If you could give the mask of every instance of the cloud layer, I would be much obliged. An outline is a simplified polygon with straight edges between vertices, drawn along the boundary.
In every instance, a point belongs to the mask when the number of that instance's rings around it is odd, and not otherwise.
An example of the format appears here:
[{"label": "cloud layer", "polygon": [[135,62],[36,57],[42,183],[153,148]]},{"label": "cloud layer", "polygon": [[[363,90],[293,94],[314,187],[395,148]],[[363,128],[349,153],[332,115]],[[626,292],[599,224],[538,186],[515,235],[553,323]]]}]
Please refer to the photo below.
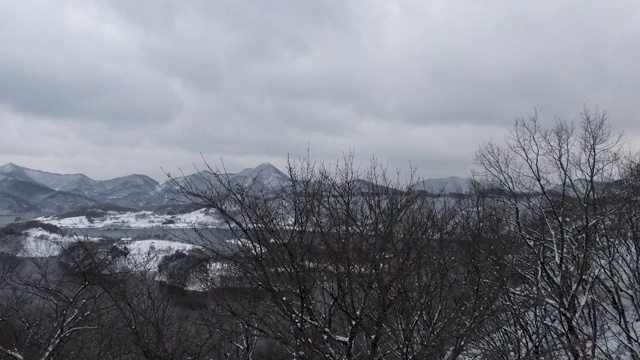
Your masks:
[{"label": "cloud layer", "polygon": [[308,146],[314,159],[332,160],[353,148],[363,163],[374,154],[394,168],[417,164],[420,176],[468,175],[476,146],[490,138],[500,138],[516,117],[527,115],[537,106],[547,118],[575,118],[584,104],[608,109],[614,130],[624,130],[632,142],[639,138],[640,126],[635,101],[640,94],[640,80],[635,67],[640,61],[640,6],[637,2],[555,2],[399,1],[365,0],[346,2],[281,0],[267,1],[116,1],[36,1],[8,1],[0,3],[0,115],[3,135],[0,144],[0,164],[11,161],[29,167],[58,172],[82,172],[99,179],[136,172],[162,179],[161,167],[173,169],[200,162],[200,153],[213,162],[222,156],[233,171],[267,161],[282,166],[286,154],[303,154]]}]

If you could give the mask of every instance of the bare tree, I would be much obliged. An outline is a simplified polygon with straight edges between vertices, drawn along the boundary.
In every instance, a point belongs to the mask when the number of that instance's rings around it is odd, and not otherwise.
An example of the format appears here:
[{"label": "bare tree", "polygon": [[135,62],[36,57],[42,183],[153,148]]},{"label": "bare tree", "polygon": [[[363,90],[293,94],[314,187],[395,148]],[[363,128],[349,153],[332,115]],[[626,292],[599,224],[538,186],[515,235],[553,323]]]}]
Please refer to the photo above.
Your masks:
[{"label": "bare tree", "polygon": [[[295,358],[368,359],[459,358],[477,338],[493,312],[502,282],[490,282],[472,261],[463,255],[466,245],[469,256],[475,253],[469,248],[479,246],[461,215],[466,210],[456,199],[434,198],[418,190],[412,176],[404,183],[398,173],[391,175],[375,161],[364,172],[357,169],[350,154],[334,166],[312,163],[307,159],[288,162],[289,180],[278,192],[268,191],[250,181],[249,186],[234,184],[225,174],[209,168],[216,176],[201,179],[209,182],[205,188],[194,183],[174,181],[176,188],[194,203],[216,210],[233,234],[234,240],[221,250],[220,244],[210,244],[210,250],[217,252],[228,268],[215,283],[214,290],[228,313],[244,329],[251,329],[252,336],[280,346]],[[243,358],[252,358],[246,351]]]},{"label": "bare tree", "polygon": [[598,265],[601,271],[598,281],[598,294],[603,300],[599,309],[603,315],[603,321],[606,325],[608,337],[615,340],[615,346],[610,346],[606,349],[612,353],[624,354],[633,359],[640,359],[640,237],[638,231],[640,225],[638,215],[640,189],[639,185],[640,176],[637,158],[624,165],[621,172],[623,176],[621,180],[612,185],[611,194],[607,200],[617,206],[618,210],[615,216],[608,217],[606,229],[602,234],[602,244],[600,248]]},{"label": "bare tree", "polygon": [[12,359],[36,358],[41,359],[50,359],[64,352],[67,345],[77,340],[81,333],[96,331],[97,317],[107,309],[100,300],[103,294],[100,290],[95,288],[87,277],[67,277],[60,272],[53,260],[45,258],[29,261],[27,265],[15,272],[3,290],[3,309],[13,309],[3,320],[4,329],[12,334],[11,344],[1,344],[0,352]]},{"label": "bare tree", "polygon": [[212,233],[199,228],[197,243],[206,249],[169,255],[160,260],[133,264],[126,249],[106,243],[76,242],[56,258],[4,262],[0,272],[0,359],[88,358],[153,359],[475,359],[640,359],[640,161],[635,153],[623,156],[621,138],[611,133],[605,112],[584,110],[578,123],[559,120],[545,128],[537,112],[527,119],[518,119],[502,146],[489,141],[475,154],[480,170],[475,175],[472,192],[454,196],[434,195],[420,190],[412,171],[405,177],[373,161],[367,168],[356,167],[352,153],[331,165],[315,163],[306,158],[288,161],[287,179],[277,186],[262,183],[263,177],[236,179],[206,164],[208,171],[199,176],[171,179],[181,198],[208,210],[222,225]]},{"label": "bare tree", "polygon": [[492,199],[500,209],[510,209],[501,213],[505,224],[497,235],[503,237],[504,241],[515,243],[518,249],[513,255],[520,265],[517,269],[520,281],[511,288],[509,304],[512,310],[504,319],[506,325],[492,338],[500,340],[508,358],[554,358],[564,356],[575,359],[592,358],[611,358],[610,335],[601,312],[603,306],[610,307],[598,294],[604,273],[602,250],[611,250],[605,240],[610,235],[625,203],[613,200],[612,184],[620,178],[621,150],[620,137],[610,133],[606,112],[592,112],[584,108],[579,124],[558,120],[549,129],[543,128],[537,112],[527,119],[518,119],[502,147],[489,141],[477,153],[476,160],[482,170],[475,176],[494,193]]},{"label": "bare tree", "polygon": [[[58,257],[26,259],[9,258],[0,279],[0,359],[103,358],[132,359],[181,359],[218,358],[221,336],[210,332],[207,325],[213,316],[203,308],[195,309],[181,305],[173,294],[176,290],[157,281],[146,264],[138,264],[143,271],[130,265],[126,252],[107,243],[86,242],[81,239],[69,246]],[[21,266],[11,266],[14,259]]]}]

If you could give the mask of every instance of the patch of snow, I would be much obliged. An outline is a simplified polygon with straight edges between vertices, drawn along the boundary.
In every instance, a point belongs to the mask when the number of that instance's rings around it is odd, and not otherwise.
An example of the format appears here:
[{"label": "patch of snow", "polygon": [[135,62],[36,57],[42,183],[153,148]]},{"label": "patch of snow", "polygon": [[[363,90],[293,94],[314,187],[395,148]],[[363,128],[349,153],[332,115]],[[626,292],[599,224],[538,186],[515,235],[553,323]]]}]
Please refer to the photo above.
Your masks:
[{"label": "patch of snow", "polygon": [[193,249],[200,248],[200,246],[172,241],[151,239],[153,240],[142,240],[134,241],[122,240],[117,243],[116,246],[129,252],[123,265],[130,268],[141,270],[157,271],[158,266],[163,257],[174,253],[178,251],[187,252]]},{"label": "patch of snow", "polygon": [[[14,255],[21,257],[51,257],[59,255],[63,249],[80,240],[76,237],[70,236],[64,236],[57,234],[50,233],[40,228],[35,228],[24,231],[25,237],[20,250]],[[84,238],[81,240],[87,240],[94,241],[99,239],[93,238]]]},{"label": "patch of snow", "polygon": [[223,225],[222,221],[215,215],[215,211],[207,209],[202,209],[187,214],[171,215],[158,215],[150,211],[146,211],[122,213],[110,212],[102,217],[90,217],[82,216],[62,218],[54,217],[42,217],[35,219],[37,220],[65,228],[82,228],[105,229],[135,229],[158,228],[192,228],[196,227],[201,228],[212,228],[219,227]]},{"label": "patch of snow", "polygon": [[[127,252],[127,256],[119,257],[112,265],[112,270],[119,271],[144,271],[155,273],[156,280],[165,281],[158,272],[158,266],[164,257],[171,255],[179,251],[187,253],[197,249],[204,249],[200,246],[174,241],[156,239],[144,240],[133,240],[124,237],[113,245]],[[58,256],[67,247],[78,241],[99,241],[101,238],[79,238],[72,236],[67,236],[51,233],[41,228],[36,228],[25,231],[20,239],[20,243],[13,254],[19,257],[51,257]],[[220,262],[212,262],[207,265],[209,273],[202,278],[192,278],[185,288],[194,291],[207,291],[211,285],[211,281],[228,271],[228,265]]]}]

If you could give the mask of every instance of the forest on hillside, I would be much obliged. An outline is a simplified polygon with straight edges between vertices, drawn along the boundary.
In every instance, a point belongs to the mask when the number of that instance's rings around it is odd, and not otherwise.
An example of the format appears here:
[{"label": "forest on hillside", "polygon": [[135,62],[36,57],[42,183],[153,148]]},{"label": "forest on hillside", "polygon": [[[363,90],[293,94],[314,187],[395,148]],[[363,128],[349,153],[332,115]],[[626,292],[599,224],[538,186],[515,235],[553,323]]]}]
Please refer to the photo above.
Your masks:
[{"label": "forest on hillside", "polygon": [[[479,148],[469,193],[435,196],[418,189],[412,173],[395,172],[372,160],[368,168],[359,168],[350,154],[333,164],[317,163],[307,158],[288,160],[289,185],[276,192],[261,192],[259,188],[240,186],[212,167],[209,187],[176,180],[174,187],[194,204],[215,211],[238,240],[233,247],[205,246],[201,253],[176,253],[160,262],[157,270],[164,282],[148,272],[116,266],[127,252],[80,240],[56,258],[20,259],[8,255],[0,257],[0,359],[449,359],[640,359],[640,158],[609,128],[606,112],[583,110],[579,122],[557,121],[546,127],[536,114],[516,121],[504,142],[488,142]],[[181,286],[196,278],[206,287],[192,292]]]}]

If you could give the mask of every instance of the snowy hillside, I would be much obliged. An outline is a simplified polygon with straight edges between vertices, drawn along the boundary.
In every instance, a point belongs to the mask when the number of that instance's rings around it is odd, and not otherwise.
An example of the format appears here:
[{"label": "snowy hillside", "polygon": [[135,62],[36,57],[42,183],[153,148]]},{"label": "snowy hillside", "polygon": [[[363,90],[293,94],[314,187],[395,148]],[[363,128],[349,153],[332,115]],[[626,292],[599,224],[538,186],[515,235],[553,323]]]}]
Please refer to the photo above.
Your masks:
[{"label": "snowy hillside", "polygon": [[263,163],[254,168],[248,168],[235,175],[231,179],[232,181],[241,185],[254,187],[258,190],[262,189],[270,191],[275,191],[288,185],[289,177],[269,163]]},{"label": "snowy hillside", "polygon": [[63,174],[55,174],[37,170],[25,169],[25,173],[36,182],[55,190],[64,190],[65,188],[72,189],[80,183],[88,182],[90,183],[95,181],[82,174],[71,174],[67,175]]},{"label": "snowy hillside", "polygon": [[130,212],[126,213],[108,212],[104,217],[79,216],[62,218],[53,216],[47,217],[40,217],[37,220],[64,228],[83,228],[106,229],[134,229],[157,228],[212,228],[219,227],[223,225],[220,220],[216,215],[215,211],[207,209],[202,209],[187,214],[171,215],[158,215],[150,211]]},{"label": "snowy hillside", "polygon": [[195,249],[201,249],[201,247],[194,245],[172,241],[153,239],[133,241],[124,239],[115,244],[118,248],[125,249],[128,253],[123,263],[129,268],[141,270],[157,270],[159,264],[163,257],[169,255],[173,254],[178,251],[186,253]]},{"label": "snowy hillside", "polygon": [[[23,247],[14,255],[21,257],[49,257],[58,256],[64,249],[77,241],[74,237],[50,233],[40,228],[27,230],[24,235]],[[98,239],[90,239],[94,241]]]},{"label": "snowy hillside", "polygon": [[194,174],[174,178],[164,183],[161,187],[163,193],[170,194],[177,198],[181,198],[175,190],[179,187],[183,186],[190,189],[204,191],[216,191],[221,189],[223,185],[238,186],[249,188],[253,191],[271,193],[288,186],[290,181],[289,177],[269,163],[263,163],[254,168],[247,168],[238,173],[215,174],[208,170],[204,170]]},{"label": "snowy hillside", "polygon": [[43,185],[54,190],[60,190],[63,188],[73,188],[75,183],[84,182],[95,182],[95,181],[82,174],[61,174],[53,173],[21,167],[12,163],[0,166],[0,177],[9,177],[16,178],[21,180]]},{"label": "snowy hillside", "polygon": [[80,238],[68,235],[63,231],[59,229],[54,230],[50,227],[42,225],[27,228],[23,227],[19,228],[15,228],[11,231],[4,230],[0,235],[0,253],[11,254],[20,257],[27,257],[31,258],[44,257],[53,257],[58,256],[62,252],[80,240],[94,242],[101,239],[86,237]]},{"label": "snowy hillside", "polygon": [[84,249],[90,249],[93,253],[92,257],[93,261],[105,260],[108,266],[101,269],[108,273],[125,271],[148,272],[155,275],[155,279],[195,291],[205,291],[211,282],[224,272],[226,267],[222,264],[214,261],[210,252],[199,246],[176,241],[153,239],[140,240],[122,239],[115,241],[98,238],[78,237],[48,231],[40,227],[34,227],[15,234],[4,234],[0,240],[0,253],[8,254],[23,258],[58,258],[62,263],[77,265],[82,256]]}]

